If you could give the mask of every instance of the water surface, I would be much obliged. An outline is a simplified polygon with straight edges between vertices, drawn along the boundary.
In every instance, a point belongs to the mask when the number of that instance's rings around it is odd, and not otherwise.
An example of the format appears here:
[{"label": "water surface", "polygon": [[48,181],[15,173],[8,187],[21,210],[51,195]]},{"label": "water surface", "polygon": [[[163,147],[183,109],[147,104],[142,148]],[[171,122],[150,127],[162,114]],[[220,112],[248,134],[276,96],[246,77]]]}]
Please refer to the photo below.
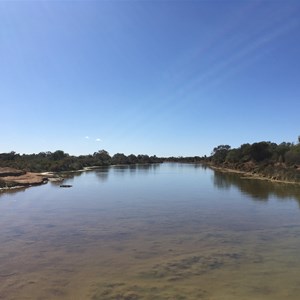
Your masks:
[{"label": "water surface", "polygon": [[246,299],[299,299],[300,289],[300,217],[299,212],[300,186],[242,179],[237,174],[222,174],[197,165],[177,164],[162,164],[103,168],[98,170],[75,174],[64,182],[73,186],[66,190],[53,183],[0,196],[0,299],[84,299],[100,300],[113,299],[117,300],[148,299]]}]

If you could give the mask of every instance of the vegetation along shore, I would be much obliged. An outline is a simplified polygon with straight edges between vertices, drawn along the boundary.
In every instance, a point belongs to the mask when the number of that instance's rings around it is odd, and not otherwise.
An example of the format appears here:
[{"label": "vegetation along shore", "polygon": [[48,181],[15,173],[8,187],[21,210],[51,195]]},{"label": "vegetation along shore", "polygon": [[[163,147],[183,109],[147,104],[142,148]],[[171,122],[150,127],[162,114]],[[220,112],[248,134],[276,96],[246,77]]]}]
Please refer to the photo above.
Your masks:
[{"label": "vegetation along shore", "polygon": [[19,154],[15,152],[4,153],[0,153],[0,190],[42,184],[49,181],[62,180],[61,173],[66,172],[90,169],[96,167],[124,164],[141,164],[171,162],[196,163],[201,163],[214,169],[224,172],[232,172],[239,173],[245,178],[267,179],[279,182],[288,182],[300,184],[300,136],[296,144],[287,142],[283,142],[279,144],[264,141],[251,144],[247,143],[237,148],[232,148],[228,145],[220,145],[214,148],[210,156],[176,157],[161,157],[145,155],[137,155],[131,154],[127,156],[122,153],[118,153],[112,156],[105,150],[101,150],[90,155],[71,156],[60,149],[54,152],[43,152],[36,154]]},{"label": "vegetation along shore", "polygon": [[127,156],[122,153],[118,153],[112,156],[105,150],[101,150],[91,155],[87,155],[73,156],[68,154],[61,150],[58,150],[54,152],[43,152],[36,154],[25,154],[21,155],[13,151],[8,153],[0,153],[0,191],[3,191],[14,188],[24,187],[46,183],[49,181],[56,181],[63,180],[64,175],[61,175],[65,172],[82,171],[104,166],[126,164],[135,164],[158,163],[162,162],[164,160],[155,156],[141,155],[136,155],[132,154]]},{"label": "vegetation along shore", "polygon": [[284,142],[279,144],[264,141],[251,144],[244,144],[237,148],[232,148],[228,145],[220,145],[214,148],[211,156],[204,159],[205,164],[215,169],[222,171],[233,171],[241,173],[246,178],[248,177],[260,179],[266,179],[281,182],[300,183],[300,136],[297,144]]}]

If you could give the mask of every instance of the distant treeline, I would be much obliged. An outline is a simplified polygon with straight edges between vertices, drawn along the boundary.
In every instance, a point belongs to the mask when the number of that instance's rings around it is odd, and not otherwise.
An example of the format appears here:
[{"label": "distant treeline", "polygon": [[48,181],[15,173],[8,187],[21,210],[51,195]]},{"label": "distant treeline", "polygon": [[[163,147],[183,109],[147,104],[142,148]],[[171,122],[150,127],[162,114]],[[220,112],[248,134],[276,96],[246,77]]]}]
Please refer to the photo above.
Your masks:
[{"label": "distant treeline", "polygon": [[50,171],[55,172],[79,170],[85,167],[98,166],[105,166],[121,164],[141,164],[170,162],[193,163],[205,163],[218,166],[250,172],[262,173],[269,177],[276,177],[283,180],[293,180],[300,181],[300,136],[297,144],[285,142],[279,144],[264,141],[251,144],[247,143],[237,148],[232,148],[228,145],[220,145],[214,148],[210,156],[174,157],[161,157],[145,155],[137,155],[131,154],[127,156],[122,153],[118,153],[112,156],[105,150],[100,150],[94,154],[75,156],[70,155],[61,150],[53,152],[41,152],[37,154],[19,154],[14,152],[4,153],[0,153],[0,167],[11,167],[27,171],[36,172]]},{"label": "distant treeline", "polygon": [[180,156],[178,157],[171,157],[163,158],[161,159],[165,162],[170,162],[187,163],[198,163],[204,160],[205,158],[199,156],[185,157]]},{"label": "distant treeline", "polygon": [[186,157],[163,157],[151,156],[143,154],[137,155],[131,154],[127,156],[122,153],[118,153],[112,156],[105,150],[100,150],[94,153],[95,154],[75,156],[70,155],[61,150],[58,150],[54,152],[41,152],[37,154],[19,154],[13,151],[6,153],[0,153],[0,167],[10,167],[32,172],[43,172],[48,171],[55,172],[79,170],[85,167],[98,166],[105,166],[121,164],[144,164],[155,163],[170,162],[193,163],[197,163],[203,160],[200,156]]},{"label": "distant treeline", "polygon": [[122,153],[118,153],[112,156],[105,150],[101,150],[91,155],[87,155],[73,156],[61,150],[58,150],[54,152],[43,152],[36,154],[23,154],[21,155],[12,151],[8,153],[0,153],[0,167],[10,167],[33,172],[40,172],[49,171],[56,172],[78,170],[85,168],[83,167],[98,166],[104,166],[120,164],[132,164],[159,163],[164,160],[155,156],[141,155],[136,155],[132,154],[127,156]]}]

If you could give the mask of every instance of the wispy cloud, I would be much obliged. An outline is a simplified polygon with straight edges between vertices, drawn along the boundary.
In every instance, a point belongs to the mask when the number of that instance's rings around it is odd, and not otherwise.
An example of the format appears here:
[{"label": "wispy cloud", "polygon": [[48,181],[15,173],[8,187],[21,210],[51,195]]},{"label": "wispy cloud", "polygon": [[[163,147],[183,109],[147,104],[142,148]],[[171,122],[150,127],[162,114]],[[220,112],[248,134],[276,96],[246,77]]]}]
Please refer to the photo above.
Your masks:
[{"label": "wispy cloud", "polygon": [[89,136],[85,136],[85,139],[89,139]]},{"label": "wispy cloud", "polygon": [[94,141],[99,142],[103,141],[99,138],[98,138]]}]

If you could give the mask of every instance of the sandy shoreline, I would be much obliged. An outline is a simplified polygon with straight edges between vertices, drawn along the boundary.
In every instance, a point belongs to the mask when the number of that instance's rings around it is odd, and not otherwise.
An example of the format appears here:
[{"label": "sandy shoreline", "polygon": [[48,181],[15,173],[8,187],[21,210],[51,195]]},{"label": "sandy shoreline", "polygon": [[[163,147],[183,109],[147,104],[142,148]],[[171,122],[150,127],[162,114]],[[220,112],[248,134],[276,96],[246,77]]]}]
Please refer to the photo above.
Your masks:
[{"label": "sandy shoreline", "polygon": [[39,173],[27,172],[21,175],[1,176],[0,179],[2,184],[0,190],[1,191],[9,190],[19,188],[30,187],[28,186],[39,185],[44,184],[48,182],[48,178],[41,174]]},{"label": "sandy shoreline", "polygon": [[61,172],[43,172],[39,173],[31,172],[27,172],[11,168],[0,168],[0,174],[5,171],[5,175],[9,172],[9,176],[4,176],[0,176],[0,182],[2,182],[2,188],[0,185],[0,193],[2,192],[30,187],[32,186],[45,184],[49,182],[60,182],[64,181],[65,177],[63,174],[70,174],[79,172],[83,172],[93,170],[99,168],[99,166],[92,166],[88,167],[78,170],[67,171]]},{"label": "sandy shoreline", "polygon": [[266,176],[257,173],[253,173],[245,171],[233,169],[228,168],[220,167],[209,165],[210,168],[217,171],[227,173],[233,173],[241,175],[241,178],[244,179],[252,179],[268,181],[276,183],[293,184],[300,185],[300,183],[299,182],[283,180],[276,179],[270,178]]}]

